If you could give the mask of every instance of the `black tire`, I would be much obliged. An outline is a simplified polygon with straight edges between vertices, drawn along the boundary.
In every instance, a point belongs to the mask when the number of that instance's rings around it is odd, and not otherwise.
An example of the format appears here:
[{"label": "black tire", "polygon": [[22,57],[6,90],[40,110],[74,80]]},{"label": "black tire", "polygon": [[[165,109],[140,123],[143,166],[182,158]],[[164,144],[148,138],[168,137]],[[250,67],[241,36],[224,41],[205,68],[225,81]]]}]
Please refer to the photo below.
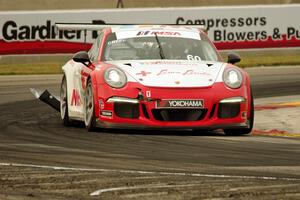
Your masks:
[{"label": "black tire", "polygon": [[230,136],[239,135],[245,135],[250,134],[253,128],[254,118],[254,103],[252,89],[250,89],[251,95],[251,106],[250,117],[248,119],[249,127],[247,128],[231,129],[226,129],[222,130],[224,131],[226,135],[232,135]]},{"label": "black tire", "polygon": [[193,129],[193,131],[192,129],[193,133],[202,135],[205,134],[209,133],[210,132],[214,130],[210,129]]},{"label": "black tire", "polygon": [[94,101],[93,92],[92,83],[90,79],[89,79],[87,83],[87,86],[85,92],[85,99],[84,103],[85,109],[85,126],[88,131],[94,131],[95,129],[96,121],[94,105]]},{"label": "black tire", "polygon": [[68,98],[67,87],[67,83],[65,75],[63,75],[62,82],[61,81],[60,98],[60,111],[62,122],[64,126],[70,126],[71,124],[71,122],[69,118],[68,109]]}]

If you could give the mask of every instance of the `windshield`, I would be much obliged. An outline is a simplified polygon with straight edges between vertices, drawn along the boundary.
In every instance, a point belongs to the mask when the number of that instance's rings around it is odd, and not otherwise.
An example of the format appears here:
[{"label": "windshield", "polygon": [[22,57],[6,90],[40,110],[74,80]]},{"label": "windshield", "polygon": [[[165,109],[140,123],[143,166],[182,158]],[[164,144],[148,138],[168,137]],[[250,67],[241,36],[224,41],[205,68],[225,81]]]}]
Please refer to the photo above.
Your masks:
[{"label": "windshield", "polygon": [[199,39],[176,37],[159,37],[154,36],[144,37],[136,37],[117,39],[115,33],[111,33],[108,37],[105,45],[104,56],[104,61],[125,60],[145,60],[162,59],[185,60],[213,61],[220,61],[217,53],[206,36],[203,33]]}]

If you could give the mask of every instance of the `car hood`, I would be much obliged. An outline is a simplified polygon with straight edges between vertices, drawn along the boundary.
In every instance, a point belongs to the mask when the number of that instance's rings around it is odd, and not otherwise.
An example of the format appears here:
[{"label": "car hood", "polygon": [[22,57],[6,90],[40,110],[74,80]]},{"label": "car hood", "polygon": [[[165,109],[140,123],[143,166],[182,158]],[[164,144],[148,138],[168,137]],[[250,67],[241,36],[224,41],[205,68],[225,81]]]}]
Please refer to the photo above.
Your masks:
[{"label": "car hood", "polygon": [[118,67],[122,69],[125,73],[136,81],[145,86],[156,87],[209,87],[213,85],[217,78],[224,64],[220,62],[206,62],[192,61],[170,60],[146,60],[142,61],[119,61],[107,62]]}]

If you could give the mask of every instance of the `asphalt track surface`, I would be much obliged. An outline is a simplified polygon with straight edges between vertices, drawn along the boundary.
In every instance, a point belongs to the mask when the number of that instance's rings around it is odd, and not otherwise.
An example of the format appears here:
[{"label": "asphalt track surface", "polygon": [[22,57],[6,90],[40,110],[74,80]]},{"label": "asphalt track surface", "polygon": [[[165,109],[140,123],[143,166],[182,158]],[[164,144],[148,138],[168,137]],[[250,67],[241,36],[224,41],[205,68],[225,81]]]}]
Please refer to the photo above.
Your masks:
[{"label": "asphalt track surface", "polygon": [[[99,130],[93,133],[89,133],[79,124],[73,127],[63,127],[60,121],[58,113],[48,106],[34,99],[27,88],[32,87],[47,89],[58,95],[61,75],[50,75],[48,76],[0,76],[0,199],[178,199],[300,199],[300,139],[294,138],[251,136],[229,137],[217,131],[195,134],[188,131],[150,131],[116,130]],[[250,69],[255,97],[300,94],[300,67],[286,67],[284,68],[262,68]]]}]

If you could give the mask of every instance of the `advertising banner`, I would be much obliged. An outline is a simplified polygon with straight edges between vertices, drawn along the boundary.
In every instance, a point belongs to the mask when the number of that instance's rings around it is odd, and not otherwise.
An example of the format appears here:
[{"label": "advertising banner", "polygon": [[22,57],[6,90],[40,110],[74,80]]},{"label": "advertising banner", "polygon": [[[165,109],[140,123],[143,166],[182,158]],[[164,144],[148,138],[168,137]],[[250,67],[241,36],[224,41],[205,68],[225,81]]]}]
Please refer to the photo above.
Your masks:
[{"label": "advertising banner", "polygon": [[87,50],[97,35],[95,31],[87,33],[86,38],[84,31],[56,31],[54,27],[55,23],[124,23],[128,24],[132,23],[137,24],[191,24],[204,25],[208,30],[208,34],[219,50],[237,49],[278,48],[300,47],[300,24],[297,19],[300,19],[300,4],[293,4],[291,5],[243,6],[217,7],[175,8],[129,9],[84,10],[35,11],[0,12],[0,55],[19,54],[41,54],[64,53],[72,53],[82,50]]}]

